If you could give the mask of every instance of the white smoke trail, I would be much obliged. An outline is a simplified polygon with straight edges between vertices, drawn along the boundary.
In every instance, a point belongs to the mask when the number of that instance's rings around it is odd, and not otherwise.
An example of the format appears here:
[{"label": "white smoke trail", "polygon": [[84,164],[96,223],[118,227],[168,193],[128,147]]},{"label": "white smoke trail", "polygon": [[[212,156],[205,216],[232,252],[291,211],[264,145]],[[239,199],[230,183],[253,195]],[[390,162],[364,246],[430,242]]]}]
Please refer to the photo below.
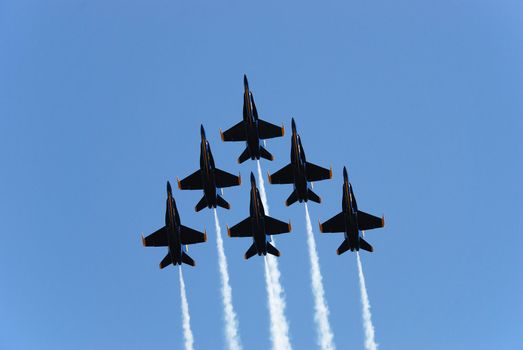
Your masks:
[{"label": "white smoke trail", "polygon": [[366,288],[365,283],[360,257],[357,251],[357,256],[358,270],[360,289],[361,293],[362,313],[363,323],[365,335],[365,350],[377,350],[378,346],[375,340],[375,332],[373,324],[371,319],[370,304]]},{"label": "white smoke trail", "polygon": [[[292,349],[289,337],[289,329],[288,322],[285,316],[285,308],[286,306],[284,294],[284,290],[280,282],[280,273],[277,258],[271,255],[267,255],[264,260],[265,272],[265,279],[268,298],[268,304],[270,316],[270,328],[272,344],[273,349],[281,350],[288,350]],[[260,163],[258,160],[258,175],[260,186],[260,196],[267,215],[269,215],[267,200],[261,169]],[[273,239],[272,244],[276,245]]]},{"label": "white smoke trail", "polygon": [[228,348],[231,350],[239,350],[242,348],[239,336],[237,319],[232,302],[232,290],[229,281],[229,276],[227,262],[224,250],[220,225],[216,209],[214,209],[215,226],[217,235],[217,241],[218,259],[221,282],[223,303],[226,326],[226,337]]},{"label": "white smoke trail", "polygon": [[306,219],[307,241],[309,250],[309,254],[311,266],[311,279],[315,308],[315,320],[319,329],[319,337],[318,342],[321,348],[321,349],[334,350],[335,346],[333,340],[333,335],[328,318],[329,314],[329,310],[324,295],[324,291],[318,256],[316,248],[316,244],[312,229],[310,217],[307,204],[305,204]]},{"label": "white smoke trail", "polygon": [[190,324],[190,317],[189,308],[186,295],[186,289],[181,267],[180,265],[179,272],[180,290],[181,298],[182,320],[182,324],[185,343],[185,350],[193,350],[194,339]]},{"label": "white smoke trail", "polygon": [[265,210],[266,214],[269,215],[269,208],[265,189],[264,182],[261,169],[260,161],[258,159],[257,164],[258,175],[260,187],[260,194],[261,200]]}]

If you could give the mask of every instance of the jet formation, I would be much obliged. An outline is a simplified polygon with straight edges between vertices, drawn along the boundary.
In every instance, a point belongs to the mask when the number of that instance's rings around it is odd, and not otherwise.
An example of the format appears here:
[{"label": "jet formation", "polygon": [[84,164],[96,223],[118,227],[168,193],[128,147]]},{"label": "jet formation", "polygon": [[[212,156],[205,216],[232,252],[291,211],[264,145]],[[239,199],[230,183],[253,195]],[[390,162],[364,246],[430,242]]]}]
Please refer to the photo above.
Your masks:
[{"label": "jet formation", "polygon": [[[343,172],[342,211],[330,219],[319,224],[320,232],[325,233],[344,232],[344,239],[336,252],[339,255],[349,250],[354,251],[365,250],[373,253],[373,247],[363,238],[362,233],[367,230],[384,227],[384,217],[380,218],[359,210],[345,166]],[[291,119],[292,130],[291,141],[290,163],[268,177],[270,184],[293,184],[293,190],[285,202],[286,206],[309,201],[321,203],[321,199],[312,189],[312,183],[332,178],[332,168],[327,169],[307,161],[300,136],[297,131],[295,119]],[[261,144],[261,140],[285,136],[285,128],[260,119],[252,93],[249,88],[247,77],[244,74],[243,111],[243,119],[225,132],[219,131],[222,141],[243,141],[247,146],[237,160],[240,164],[249,159],[258,160],[262,158],[272,161],[275,157]],[[250,208],[248,218],[227,229],[229,237],[251,237],[253,242],[244,255],[245,260],[255,255],[262,256],[269,254],[280,257],[280,253],[271,242],[271,235],[287,233],[291,232],[291,223],[281,221],[266,215],[254,175],[251,171],[250,178]],[[216,190],[241,185],[241,177],[216,168],[210,145],[207,139],[203,125],[200,126],[200,168],[190,175],[178,181],[178,189],[183,190],[203,190],[203,196],[194,208],[197,213],[204,208],[221,208],[230,209],[230,205]],[[205,242],[207,238],[206,234],[182,225],[170,185],[167,181],[167,199],[165,219],[165,226],[146,237],[142,237],[143,246],[162,246],[168,248],[168,252],[160,264],[161,269],[171,264],[176,265],[186,264],[195,267],[195,262],[187,253],[187,245]]]}]

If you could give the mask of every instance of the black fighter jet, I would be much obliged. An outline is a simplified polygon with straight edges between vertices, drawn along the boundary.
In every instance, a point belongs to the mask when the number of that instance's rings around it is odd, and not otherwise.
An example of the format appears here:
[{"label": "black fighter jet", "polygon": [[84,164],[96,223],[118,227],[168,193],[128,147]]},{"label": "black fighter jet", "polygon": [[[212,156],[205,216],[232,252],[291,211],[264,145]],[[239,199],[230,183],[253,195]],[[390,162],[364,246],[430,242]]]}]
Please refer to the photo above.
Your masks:
[{"label": "black fighter jet", "polygon": [[150,246],[160,247],[167,246],[169,251],[160,264],[161,269],[171,264],[175,265],[184,263],[195,267],[195,262],[185,251],[181,245],[186,245],[204,242],[208,239],[206,234],[187,227],[181,224],[179,215],[172,192],[171,185],[167,181],[167,198],[165,220],[165,226],[144,238],[142,234],[142,243],[145,247]]},{"label": "black fighter jet", "polygon": [[229,210],[230,206],[217,192],[217,188],[236,186],[241,184],[241,176],[236,176],[216,168],[209,143],[206,139],[205,132],[202,124],[201,131],[200,169],[196,171],[182,180],[178,180],[178,188],[184,190],[196,190],[203,189],[204,195],[194,208],[197,212],[201,210],[205,207],[214,208],[219,206]]},{"label": "black fighter jet", "polygon": [[332,178],[332,171],[306,161],[305,153],[302,145],[300,137],[297,132],[294,119],[292,119],[292,132],[291,155],[291,163],[281,169],[268,177],[270,184],[294,184],[294,190],[288,198],[285,203],[288,206],[298,201],[301,202],[310,200],[321,204],[321,198],[312,191],[309,182],[313,182]]},{"label": "black fighter jet", "polygon": [[291,231],[291,224],[273,218],[269,216],[265,215],[264,208],[262,204],[253,173],[251,172],[250,210],[250,216],[245,219],[231,228],[227,227],[229,237],[252,237],[253,243],[245,253],[244,258],[248,259],[256,254],[261,255],[271,254],[275,256],[280,256],[280,252],[267,240],[268,235],[287,233]]},{"label": "black fighter jet", "polygon": [[260,140],[284,136],[284,126],[280,127],[259,119],[253,96],[249,89],[247,78],[244,74],[243,120],[224,132],[220,131],[221,137],[223,141],[246,141],[246,148],[238,159],[238,163],[242,163],[250,158],[251,160],[263,158],[269,160],[273,160],[273,156],[260,144]]},{"label": "black fighter jet", "polygon": [[342,212],[333,217],[322,224],[319,224],[320,232],[325,233],[344,232],[345,239],[336,251],[339,255],[350,249],[352,251],[362,249],[372,252],[374,248],[360,236],[361,231],[384,227],[384,217],[380,218],[358,210],[356,199],[353,192],[352,187],[349,181],[346,168],[344,166],[343,173],[344,179],[342,205]]}]

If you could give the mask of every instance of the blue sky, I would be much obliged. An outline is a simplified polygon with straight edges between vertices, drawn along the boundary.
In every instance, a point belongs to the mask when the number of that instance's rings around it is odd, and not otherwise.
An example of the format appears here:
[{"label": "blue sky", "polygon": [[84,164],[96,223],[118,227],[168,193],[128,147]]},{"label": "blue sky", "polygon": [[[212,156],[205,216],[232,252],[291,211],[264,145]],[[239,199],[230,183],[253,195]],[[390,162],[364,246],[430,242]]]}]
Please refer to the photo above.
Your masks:
[{"label": "blue sky", "polygon": [[[347,165],[360,209],[386,217],[387,227],[366,234],[376,253],[361,253],[378,341],[383,349],[518,349],[523,343],[522,209],[523,99],[523,5],[518,1],[386,1],[266,2],[96,1],[0,1],[0,225],[0,349],[120,349],[181,348],[182,340],[178,278],[175,268],[160,271],[157,266],[166,251],[141,247],[140,236],[163,226],[166,181],[188,175],[199,166],[199,123],[205,125],[218,167],[247,177],[257,163],[235,164],[244,145],[221,143],[218,132],[240,121],[242,110],[242,75],[247,73],[261,118],[290,128],[290,117],[295,117],[309,161],[334,168],[334,178],[314,186],[325,202],[309,205],[313,222],[326,220],[341,210],[342,166]],[[199,266],[184,269],[196,348],[213,349],[224,345],[222,313],[212,211],[193,212],[202,192],[174,191],[183,224],[201,230],[206,227],[210,240],[189,250]],[[293,232],[277,240],[292,342],[296,349],[314,348],[315,338],[303,205],[283,206],[291,186],[267,186],[271,216],[293,222]],[[340,349],[363,349],[363,336],[355,255],[334,255],[343,236],[321,236],[315,231],[335,342]],[[247,349],[267,349],[270,345],[262,259],[242,260],[250,240],[224,238],[242,341]],[[222,226],[234,224],[248,215],[248,186],[225,190],[232,211],[218,210]],[[274,162],[262,161],[264,172],[277,170],[289,161],[290,135],[269,142],[267,147],[276,157]]]}]

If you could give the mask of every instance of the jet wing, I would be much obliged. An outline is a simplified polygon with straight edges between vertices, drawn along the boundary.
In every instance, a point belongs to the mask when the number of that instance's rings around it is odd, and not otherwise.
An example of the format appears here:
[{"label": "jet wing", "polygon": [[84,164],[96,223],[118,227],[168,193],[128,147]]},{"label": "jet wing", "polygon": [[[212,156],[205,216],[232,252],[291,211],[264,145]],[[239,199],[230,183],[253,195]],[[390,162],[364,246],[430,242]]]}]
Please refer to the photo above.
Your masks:
[{"label": "jet wing", "polygon": [[145,246],[154,246],[159,247],[168,245],[168,240],[167,238],[168,230],[166,226],[165,226],[144,238],[142,235],[142,244]]},{"label": "jet wing", "polygon": [[280,137],[284,135],[284,128],[267,122],[263,120],[259,119],[258,120],[258,126],[259,138],[262,139],[267,139],[271,138]]},{"label": "jet wing", "polygon": [[183,225],[181,225],[180,230],[181,239],[181,243],[185,245],[206,242],[207,238],[207,237],[206,233],[203,233],[199,231],[192,229]]},{"label": "jet wing", "polygon": [[218,188],[222,188],[227,187],[236,186],[241,184],[241,177],[237,176],[216,168],[215,171],[215,175],[216,187]]},{"label": "jet wing", "polygon": [[278,220],[269,216],[265,216],[265,222],[266,234],[269,235],[279,234],[286,233],[290,232],[292,228],[290,222],[288,223]]},{"label": "jet wing", "polygon": [[361,230],[368,230],[377,228],[384,227],[384,217],[380,218],[364,212],[359,210],[358,210],[357,214],[358,220],[358,229]]},{"label": "jet wing", "polygon": [[229,237],[252,237],[253,235],[252,224],[250,216],[242,221],[230,228],[227,228]]},{"label": "jet wing", "polygon": [[332,178],[332,169],[326,169],[317,165],[307,162],[306,164],[306,168],[307,180],[311,182],[313,182]]},{"label": "jet wing", "polygon": [[340,212],[340,213],[336,215],[322,224],[320,222],[320,230],[322,233],[326,233],[345,232],[345,223],[344,216],[343,212]]},{"label": "jet wing", "polygon": [[292,170],[292,166],[293,165],[289,164],[288,165],[271,175],[269,175],[269,182],[272,184],[292,184],[294,181],[294,176]]},{"label": "jet wing", "polygon": [[245,129],[244,123],[245,122],[241,121],[240,122],[224,132],[220,132],[221,134],[222,141],[246,141],[247,137]]},{"label": "jet wing", "polygon": [[192,174],[188,176],[182,180],[178,180],[178,185],[179,189],[186,190],[194,190],[203,189],[203,185],[202,181],[201,170],[197,170]]}]

